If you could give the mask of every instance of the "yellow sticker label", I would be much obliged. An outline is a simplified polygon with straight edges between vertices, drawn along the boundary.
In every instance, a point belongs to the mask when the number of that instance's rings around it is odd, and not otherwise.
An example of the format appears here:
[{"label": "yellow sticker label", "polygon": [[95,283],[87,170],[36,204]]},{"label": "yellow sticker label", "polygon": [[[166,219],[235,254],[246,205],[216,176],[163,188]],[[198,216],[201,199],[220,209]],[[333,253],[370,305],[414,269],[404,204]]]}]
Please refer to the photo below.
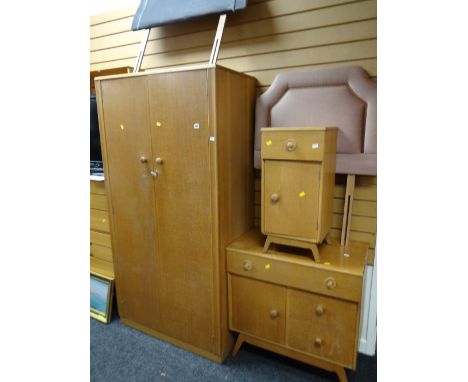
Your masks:
[{"label": "yellow sticker label", "polygon": [[122,130],[126,129],[124,128],[126,127],[122,124],[120,124],[121,131]]},{"label": "yellow sticker label", "polygon": [[161,127],[162,123],[161,125],[161,122],[157,121],[156,123],[156,127]]},{"label": "yellow sticker label", "polygon": [[268,140],[267,142],[266,140],[266,146],[268,146],[272,145],[272,140]]},{"label": "yellow sticker label", "polygon": [[267,264],[264,266],[266,270],[269,270],[271,267],[271,265],[269,264]]},{"label": "yellow sticker label", "polygon": [[305,196],[305,192],[303,191],[302,191],[298,194],[300,198],[303,198]]},{"label": "yellow sticker label", "polygon": [[329,262],[325,262],[322,264],[329,266],[332,264]]}]

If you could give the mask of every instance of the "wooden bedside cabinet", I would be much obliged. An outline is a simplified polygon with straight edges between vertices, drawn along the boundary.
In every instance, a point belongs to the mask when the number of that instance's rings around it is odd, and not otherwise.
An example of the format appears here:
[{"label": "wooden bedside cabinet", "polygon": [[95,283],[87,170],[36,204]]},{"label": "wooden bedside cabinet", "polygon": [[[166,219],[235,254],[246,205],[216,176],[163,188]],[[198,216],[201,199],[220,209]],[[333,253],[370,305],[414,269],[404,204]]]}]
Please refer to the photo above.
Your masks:
[{"label": "wooden bedside cabinet", "polygon": [[348,381],[343,367],[352,369],[356,367],[363,279],[368,250],[368,243],[350,242],[345,256],[344,249],[337,241],[329,245],[325,244],[321,247],[322,264],[317,264],[308,256],[304,256],[306,250],[302,249],[281,247],[281,251],[272,251],[268,254],[263,253],[264,236],[255,229],[247,233],[227,247],[228,292],[229,296],[229,323],[230,329],[239,333],[233,352],[234,357],[244,341],[251,344],[301,361],[337,373],[341,382]]},{"label": "wooden bedside cabinet", "polygon": [[317,245],[326,239],[331,226],[333,194],[335,170],[336,144],[338,128],[333,127],[319,127],[315,128],[262,128],[262,144],[261,148],[262,164],[262,175],[261,220],[262,232],[268,236],[263,251],[267,252],[271,243],[290,245],[310,249],[316,261],[320,263],[320,257]]}]

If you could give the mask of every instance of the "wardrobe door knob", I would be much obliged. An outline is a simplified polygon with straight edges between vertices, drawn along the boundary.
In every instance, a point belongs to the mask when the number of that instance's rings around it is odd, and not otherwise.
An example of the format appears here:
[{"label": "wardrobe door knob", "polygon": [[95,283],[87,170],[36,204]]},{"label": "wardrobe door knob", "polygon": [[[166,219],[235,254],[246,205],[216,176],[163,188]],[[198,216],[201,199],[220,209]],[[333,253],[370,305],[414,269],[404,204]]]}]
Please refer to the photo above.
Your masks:
[{"label": "wardrobe door knob", "polygon": [[156,164],[162,164],[163,162],[162,158],[158,157],[155,159]]},{"label": "wardrobe door knob", "polygon": [[141,156],[139,159],[142,164],[143,162],[143,164],[148,162],[148,160],[145,156]]},{"label": "wardrobe door knob", "polygon": [[330,277],[325,280],[325,284],[328,289],[333,289],[335,288],[337,284],[336,285],[336,280],[332,277]]},{"label": "wardrobe door knob", "polygon": [[323,306],[324,305],[319,304],[319,306],[318,304],[315,310],[317,316],[322,316],[324,314],[325,310]]},{"label": "wardrobe door knob", "polygon": [[248,260],[244,262],[243,267],[245,271],[249,271],[252,270],[253,266],[251,261],[249,260]]},{"label": "wardrobe door knob", "polygon": [[273,309],[274,310],[271,310],[269,314],[271,319],[275,319],[279,316],[279,312],[277,310]]},{"label": "wardrobe door knob", "polygon": [[270,198],[273,203],[276,203],[279,199],[279,195],[275,193],[273,193]]}]

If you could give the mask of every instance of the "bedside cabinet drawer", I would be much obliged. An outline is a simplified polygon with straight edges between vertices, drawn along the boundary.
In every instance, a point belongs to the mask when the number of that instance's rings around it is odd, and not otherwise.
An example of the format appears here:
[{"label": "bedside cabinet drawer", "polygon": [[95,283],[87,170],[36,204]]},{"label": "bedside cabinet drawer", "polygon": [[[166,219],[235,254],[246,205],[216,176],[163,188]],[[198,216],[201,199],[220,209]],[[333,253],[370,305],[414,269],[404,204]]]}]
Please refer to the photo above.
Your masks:
[{"label": "bedside cabinet drawer", "polygon": [[279,286],[233,275],[229,275],[230,329],[237,331],[242,332],[280,344],[284,344],[285,340],[286,298],[286,288]]},{"label": "bedside cabinet drawer", "polygon": [[350,368],[355,368],[356,341],[358,316],[358,304],[295,290],[288,288],[287,295],[288,304],[287,311],[286,345],[292,348],[310,353]]},{"label": "bedside cabinet drawer", "polygon": [[[323,161],[325,150],[325,129],[319,128],[315,131],[301,131],[300,129],[292,128],[277,130],[273,128],[262,128],[262,144],[261,151],[262,159],[275,159],[298,160]],[[332,132],[336,135],[335,131]]]}]

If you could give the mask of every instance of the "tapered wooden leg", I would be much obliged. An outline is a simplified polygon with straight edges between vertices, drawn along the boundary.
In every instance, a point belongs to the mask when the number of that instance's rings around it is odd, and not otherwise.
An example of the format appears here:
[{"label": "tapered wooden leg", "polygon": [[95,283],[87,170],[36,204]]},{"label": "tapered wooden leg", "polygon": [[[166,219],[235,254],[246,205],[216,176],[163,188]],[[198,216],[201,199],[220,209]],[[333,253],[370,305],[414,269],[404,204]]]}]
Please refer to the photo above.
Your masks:
[{"label": "tapered wooden leg", "polygon": [[316,263],[320,263],[321,262],[320,259],[319,251],[317,245],[313,244],[310,244],[310,250],[312,251],[313,257]]},{"label": "tapered wooden leg", "polygon": [[235,357],[240,349],[240,348],[244,341],[244,338],[242,334],[239,334],[239,335],[236,342],[234,347],[232,351],[232,356]]},{"label": "tapered wooden leg", "polygon": [[348,382],[348,381],[345,369],[342,367],[336,367],[335,371],[338,377],[340,382]]},{"label": "tapered wooden leg", "polygon": [[311,243],[307,241],[304,241],[293,239],[283,237],[273,236],[268,235],[263,248],[263,253],[267,253],[271,244],[279,244],[283,245],[292,246],[308,249],[310,249],[312,253],[312,258],[316,261],[314,262],[320,263],[320,257],[319,250],[317,244]]},{"label": "tapered wooden leg", "polygon": [[265,244],[263,250],[264,253],[267,253],[270,245],[272,242],[270,236],[268,236],[265,242]]},{"label": "tapered wooden leg", "polygon": [[324,241],[325,239],[326,244],[330,245],[332,244],[332,240],[330,235],[328,232],[327,235],[326,234]]}]

